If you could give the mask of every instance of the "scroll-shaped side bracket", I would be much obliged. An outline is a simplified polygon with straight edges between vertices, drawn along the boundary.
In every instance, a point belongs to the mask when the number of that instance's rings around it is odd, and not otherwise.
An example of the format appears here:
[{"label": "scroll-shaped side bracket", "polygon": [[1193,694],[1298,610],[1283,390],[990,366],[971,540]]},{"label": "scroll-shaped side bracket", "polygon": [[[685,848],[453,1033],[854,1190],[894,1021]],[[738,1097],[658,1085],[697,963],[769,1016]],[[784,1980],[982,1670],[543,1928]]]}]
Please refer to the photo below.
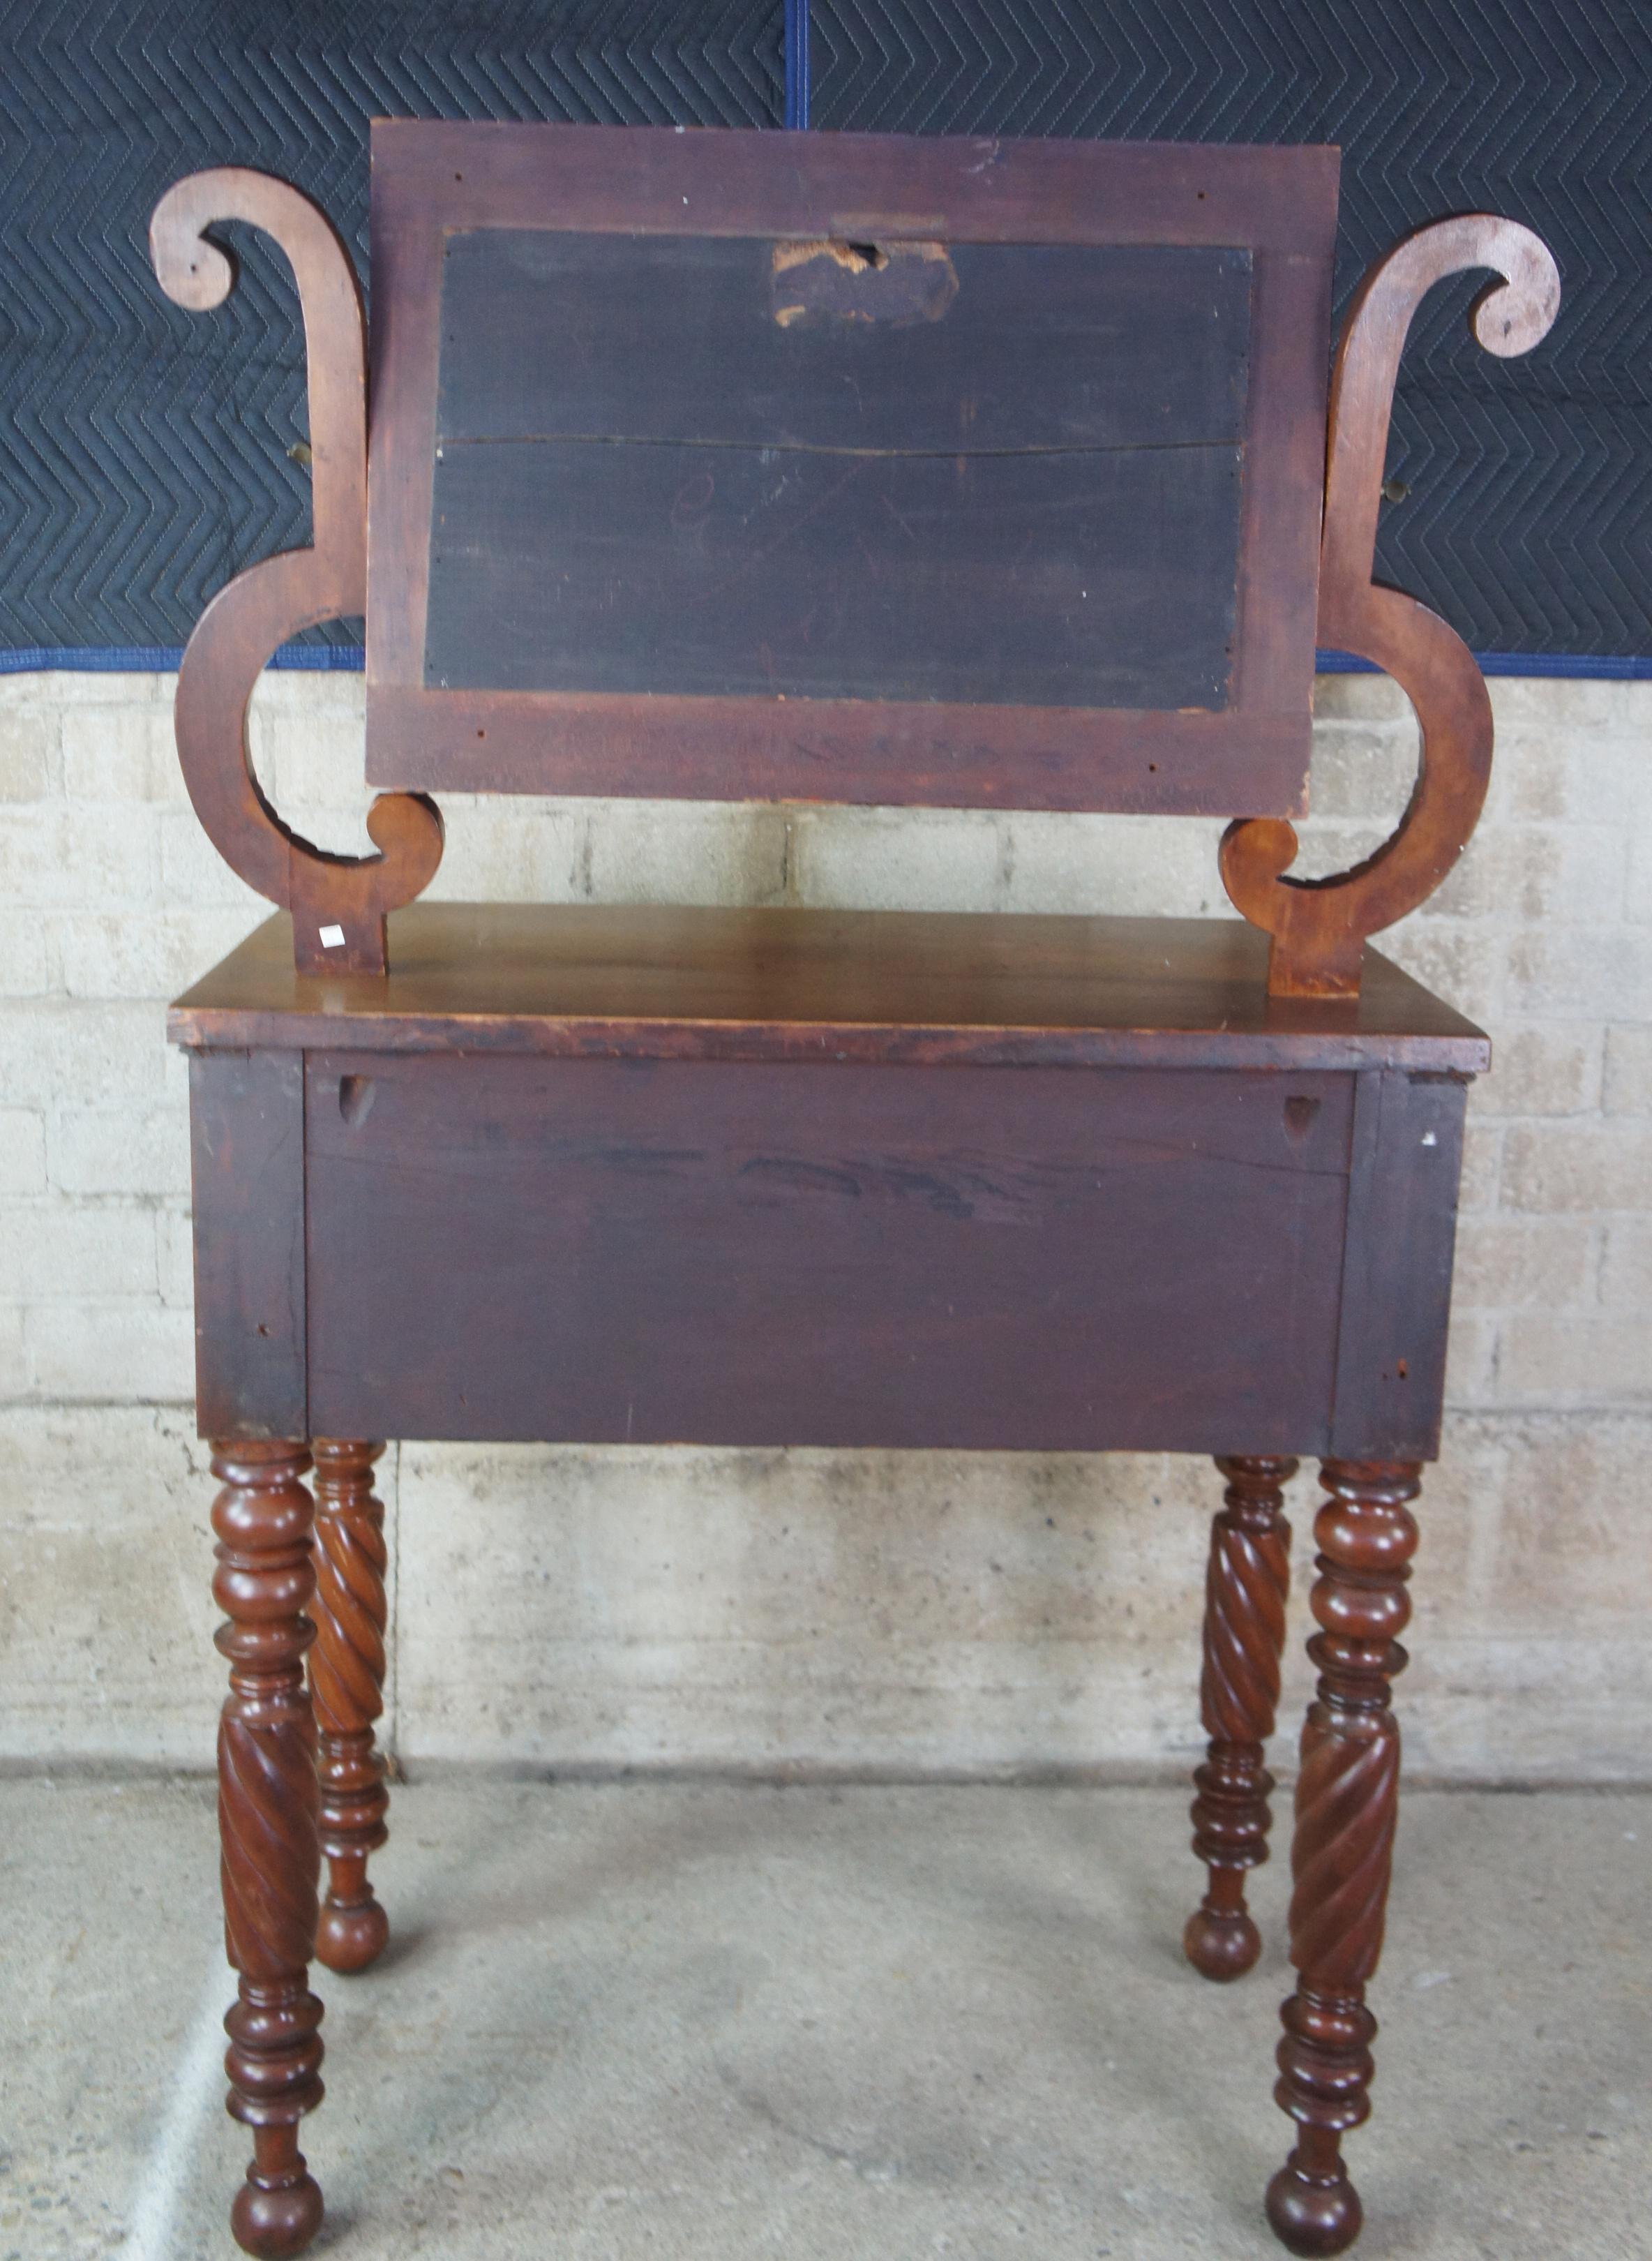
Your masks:
[{"label": "scroll-shaped side bracket", "polygon": [[241,219],[270,234],[289,258],[297,284],[305,332],[313,483],[313,547],[283,552],[239,575],[208,604],[184,653],[175,706],[176,740],[188,791],[202,823],[225,861],[254,888],[293,915],[296,963],[301,972],[383,973],[386,914],[418,895],[439,866],[444,838],[436,807],[420,795],[378,795],[366,821],[380,855],[357,858],[321,851],[293,833],[267,800],[251,768],[246,712],[259,674],[282,641],[305,627],[366,608],[366,416],[364,311],[347,249],[320,210],[292,186],[247,168],[224,168],[197,173],[177,183],[161,197],[150,223],[151,255],[163,290],[196,312],[221,305],[235,284],[233,259],[204,233],[214,222]]},{"label": "scroll-shaped side bracket", "polygon": [[1401,351],[1416,309],[1433,284],[1462,270],[1490,268],[1501,276],[1476,299],[1470,322],[1481,346],[1504,358],[1525,354],[1548,333],[1559,306],[1559,275],[1547,247],[1527,227],[1491,215],[1473,215],[1428,225],[1404,240],[1368,274],[1349,311],[1336,357],[1331,394],[1319,614],[1319,642],[1364,656],[1402,684],[1421,723],[1422,755],[1413,794],[1395,834],[1367,860],[1346,872],[1314,881],[1284,877],[1298,849],[1295,829],[1282,819],[1241,820],[1229,826],[1221,844],[1221,873],[1230,898],[1247,918],[1272,935],[1268,989],[1282,996],[1357,995],[1365,938],[1412,911],[1440,885],[1469,843],[1490,780],[1493,723],[1485,685],[1472,655],[1446,623],[1420,602],[1372,581],[1376,533],[1391,404]]}]

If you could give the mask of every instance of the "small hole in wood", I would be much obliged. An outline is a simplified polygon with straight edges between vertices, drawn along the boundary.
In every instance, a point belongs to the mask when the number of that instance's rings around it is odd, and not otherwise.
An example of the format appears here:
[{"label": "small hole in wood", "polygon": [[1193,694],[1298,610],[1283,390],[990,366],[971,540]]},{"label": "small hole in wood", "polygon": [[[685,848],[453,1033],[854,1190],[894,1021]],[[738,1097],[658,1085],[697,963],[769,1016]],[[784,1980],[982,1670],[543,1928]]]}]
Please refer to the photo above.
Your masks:
[{"label": "small hole in wood", "polygon": [[372,1079],[355,1075],[345,1075],[340,1078],[339,1096],[340,1113],[344,1122],[352,1128],[359,1127],[369,1113],[375,1096],[375,1086]]},{"label": "small hole in wood", "polygon": [[889,265],[888,255],[874,243],[849,241],[845,247],[863,267],[881,271]]},{"label": "small hole in wood", "polygon": [[1150,774],[1157,774],[1158,764],[1150,762],[1148,766]]},{"label": "small hole in wood", "polygon": [[1284,1127],[1288,1137],[1298,1144],[1306,1136],[1319,1110],[1320,1102],[1317,1098],[1294,1095],[1285,1100],[1284,1110]]},{"label": "small hole in wood", "polygon": [[267,1324],[261,1323],[257,1325],[256,1332],[259,1337],[268,1339],[270,1331]]},{"label": "small hole in wood", "polygon": [[1408,1378],[1408,1371],[1407,1361],[1402,1359],[1397,1362],[1397,1374],[1398,1378],[1402,1380]]},{"label": "small hole in wood", "polygon": [[1206,200],[1207,192],[1201,190],[1197,192],[1197,200]]},{"label": "small hole in wood", "polygon": [[463,177],[462,173],[455,172],[454,176],[455,183],[462,183]]},{"label": "small hole in wood", "polygon": [[486,733],[484,728],[478,728],[476,732],[476,735],[478,739],[485,739]]}]

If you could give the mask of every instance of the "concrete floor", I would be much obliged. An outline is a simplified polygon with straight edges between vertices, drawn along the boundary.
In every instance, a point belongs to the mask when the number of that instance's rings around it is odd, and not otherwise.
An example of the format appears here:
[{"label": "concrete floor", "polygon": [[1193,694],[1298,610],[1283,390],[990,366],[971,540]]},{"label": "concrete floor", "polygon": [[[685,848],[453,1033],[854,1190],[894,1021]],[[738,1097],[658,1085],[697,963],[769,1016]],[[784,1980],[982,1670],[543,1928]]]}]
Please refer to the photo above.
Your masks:
[{"label": "concrete floor", "polygon": [[[984,1787],[789,1789],[647,1783],[554,1786],[442,1778],[398,1791],[379,1876],[397,1934],[379,1970],[347,1983],[325,1975],[328,2098],[305,2137],[331,2214],[315,2250],[353,2261],[888,2261],[1273,2257],[1259,2197],[1289,2134],[1268,2095],[1283,1962],[1284,1864],[1262,1872],[1253,1897],[1271,1942],[1262,1970],[1226,1991],[1196,1978],[1176,1946],[1195,1884],[1181,1791]],[[1645,2261],[1652,2253],[1652,1949],[1648,1925],[1652,1794],[1445,1794],[1408,1796],[1388,1951],[1373,1999],[1382,2022],[1376,2118],[1351,2145],[1368,2214],[1364,2261]],[[1,1782],[0,2261],[184,2261],[232,2253],[223,2217],[247,2146],[221,2111],[219,2015],[230,1994],[217,1934],[212,1795],[205,1782]]]}]

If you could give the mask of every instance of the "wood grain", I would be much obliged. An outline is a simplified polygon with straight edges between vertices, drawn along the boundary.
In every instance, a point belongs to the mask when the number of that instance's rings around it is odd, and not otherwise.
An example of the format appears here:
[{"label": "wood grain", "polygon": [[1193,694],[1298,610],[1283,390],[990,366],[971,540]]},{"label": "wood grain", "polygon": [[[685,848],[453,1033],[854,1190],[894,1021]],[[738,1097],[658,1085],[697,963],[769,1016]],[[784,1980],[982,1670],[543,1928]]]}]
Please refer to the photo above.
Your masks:
[{"label": "wood grain", "polygon": [[[387,311],[375,348],[368,641],[368,777],[375,783],[496,789],[1197,811],[1221,815],[1300,811],[1306,772],[1325,362],[1337,154],[1325,150],[1244,151],[833,135],[791,152],[775,136],[547,127],[375,127],[374,303]],[[1239,252],[1251,257],[1250,334],[1233,664],[1222,711],[960,702],[898,700],[425,688],[444,247],[457,236],[490,229],[641,236],[941,246],[952,258],[1010,244]],[[936,332],[965,305],[962,284]]]},{"label": "wood grain", "polygon": [[385,980],[323,979],[295,973],[285,922],[270,920],[172,1007],[173,1040],[197,1048],[340,1046],[374,1052],[528,1052],[544,1056],[950,1062],[954,1064],[1355,1069],[1390,1066],[1473,1075],[1490,1063],[1484,1033],[1377,953],[1357,1001],[1269,999],[1265,986],[1267,938],[1241,921],[640,906],[418,904],[394,916],[395,967]]},{"label": "wood grain", "polygon": [[[744,237],[623,236],[540,228],[464,231],[447,242],[425,678],[429,687],[1166,708],[1225,706],[1231,661],[1248,365],[1249,255],[1215,248],[1040,245],[800,246]],[[816,271],[843,282],[843,294],[810,293]],[[948,286],[915,301],[906,274]]]},{"label": "wood grain", "polygon": [[385,1763],[375,1746],[374,1726],[383,1710],[386,1623],[384,1510],[374,1489],[373,1468],[384,1447],[373,1441],[318,1439],[314,1441],[316,1597],[311,1611],[318,1637],[310,1659],[310,1678],[318,1726],[321,1845],[328,1864],[330,1886],[318,1919],[317,1958],[338,1972],[358,1972],[376,1959],[389,1938],[389,1921],[368,1880],[368,1858],[387,1840]]},{"label": "wood grain", "polygon": [[537,438],[446,447],[435,477],[426,684],[445,689],[705,697],[1219,710],[1228,704],[1243,452],[1231,442],[1039,451],[839,451]]},{"label": "wood grain", "polygon": [[1415,600],[1373,582],[1374,549],[1392,394],[1404,344],[1417,307],[1434,284],[1465,269],[1490,268],[1501,278],[1476,299],[1472,328],[1484,348],[1504,358],[1526,353],[1548,332],[1559,307],[1559,276],[1548,250],[1530,230],[1490,215],[1472,215],[1422,227],[1370,269],[1348,311],[1333,377],[1319,599],[1319,642],[1368,657],[1400,683],[1415,707],[1423,741],[1417,786],[1396,833],[1353,871],[1307,882],[1288,877],[1298,844],[1290,823],[1274,818],[1230,826],[1220,851],[1223,879],[1236,907],[1273,936],[1268,982],[1276,994],[1329,995],[1357,994],[1366,937],[1399,919],[1434,893],[1466,847],[1483,806],[1491,769],[1492,725],[1489,698],[1474,657],[1445,622]]},{"label": "wood grain", "polygon": [[205,232],[214,224],[236,219],[260,228],[278,242],[294,269],[304,324],[315,532],[312,547],[281,553],[235,578],[207,606],[184,653],[175,708],[179,757],[196,814],[229,866],[268,900],[291,909],[297,963],[365,972],[383,970],[385,912],[418,894],[440,863],[443,833],[434,806],[414,795],[379,795],[366,819],[379,854],[357,859],[318,850],[287,826],[264,795],[252,768],[246,713],[258,676],[281,642],[307,626],[363,610],[366,592],[366,350],[361,294],[349,255],[331,223],[313,203],[289,184],[242,167],[191,174],[169,189],[153,213],[149,242],[157,276],[170,297],[197,312],[219,305],[235,285],[234,262]]},{"label": "wood grain", "polygon": [[1323,1440],[1329,1409],[1354,1079],[1126,1071],[1009,1073],[976,1068],[385,1057],[341,1052],[308,1056],[307,1183],[312,1270],[309,1298],[311,1419],[318,1430],[461,1438],[1057,1450],[1206,1448],[1239,1432],[1272,1452]]},{"label": "wood grain", "polygon": [[1460,1077],[1391,1072],[1361,1079],[1355,1110],[1348,1247],[1339,1339],[1332,1451],[1349,1461],[1395,1455],[1424,1461],[1438,1455],[1467,1089]]},{"label": "wood grain", "polygon": [[[291,1052],[234,1051],[199,1054],[190,1062],[197,1403],[199,1431],[204,1436],[280,1439],[308,1434],[304,1325],[303,1060]],[[291,969],[290,945],[282,937],[283,970]]]},{"label": "wood grain", "polygon": [[1268,1858],[1273,1779],[1264,1765],[1264,1746],[1273,1732],[1279,1694],[1290,1569],[1290,1526],[1283,1513],[1284,1487],[1298,1470],[1295,1459],[1226,1455],[1217,1461],[1227,1481],[1223,1510],[1212,1521],[1205,1594],[1200,1712],[1209,1741],[1205,1762],[1196,1772],[1193,1850],[1208,1867],[1207,1893],[1184,1932],[1184,1952],[1204,1976],[1226,1982],[1250,1970],[1260,1956],[1262,1939],[1245,1904],[1244,1877]]},{"label": "wood grain", "polygon": [[[863,247],[881,269],[842,244],[783,266],[808,248],[764,235],[619,234],[538,226],[454,231],[443,248],[438,445],[531,438],[872,453],[1025,454],[1244,440],[1252,266],[1248,252],[1213,246],[955,243]],[[941,304],[914,312],[904,294],[885,316],[878,294],[899,288],[902,250],[933,253],[920,266],[951,283]],[[856,302],[833,314],[811,315],[804,277],[817,262],[842,276],[833,250],[853,269]]]},{"label": "wood grain", "polygon": [[1291,2252],[1314,2257],[1341,2253],[1358,2237],[1363,2212],[1340,2153],[1341,2138],[1368,2118],[1376,2021],[1363,1999],[1380,1957],[1398,1811],[1400,1734],[1391,1707],[1391,1683],[1408,1661],[1398,1640],[1411,1616],[1406,1585],[1419,1532],[1410,1507],[1420,1491],[1417,1463],[1326,1461],[1320,1479],[1329,1495],[1315,1521],[1318,1579],[1311,1600],[1319,1630],[1307,1645],[1321,1676],[1302,1733],[1293,1840],[1290,1954],[1299,1976],[1296,1993],[1283,2005],[1277,2102],[1298,2124],[1298,2143],[1267,2192],[1269,2222]]},{"label": "wood grain", "polygon": [[299,1443],[218,1441],[211,1464],[222,1484],[211,1513],[218,1544],[213,1596],[226,1614],[215,1641],[230,1663],[230,1690],[221,1713],[218,1744],[219,1812],[225,1949],[239,1977],[238,1999],[226,2017],[230,2114],[252,2129],[255,2153],[232,2207],[231,2229],[244,2250],[269,2261],[304,2250],[322,2222],[323,2196],[296,2143],[298,2122],[322,2100],[321,2004],[307,1985],[317,1924],[319,1864],[315,1726],[302,1662],[315,1633],[306,1612],[315,1586],[311,1558],[311,1501],[301,1480],[310,1456]]}]

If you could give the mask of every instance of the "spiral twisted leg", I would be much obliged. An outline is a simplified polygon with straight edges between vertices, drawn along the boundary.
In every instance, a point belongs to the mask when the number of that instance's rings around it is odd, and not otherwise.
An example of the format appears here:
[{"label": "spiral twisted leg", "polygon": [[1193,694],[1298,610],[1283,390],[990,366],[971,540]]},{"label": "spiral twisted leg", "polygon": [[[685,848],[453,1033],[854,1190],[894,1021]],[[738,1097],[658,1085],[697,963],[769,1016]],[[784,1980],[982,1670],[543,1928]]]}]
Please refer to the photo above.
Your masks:
[{"label": "spiral twisted leg", "polygon": [[373,1725],[383,1708],[386,1549],[382,1503],[373,1494],[373,1466],[385,1448],[375,1442],[316,1440],[315,1460],[317,1593],[312,1611],[318,1637],[310,1659],[310,1677],[319,1735],[321,1846],[329,1864],[329,1888],[320,1918],[316,1954],[327,1967],[340,1973],[358,1971],[374,1962],[388,1939],[389,1922],[367,1879],[368,1856],[387,1841],[384,1762],[375,1748]]},{"label": "spiral twisted leg", "polygon": [[227,1615],[215,1639],[230,1664],[230,1690],[221,1718],[218,1747],[220,1838],[227,1956],[240,1975],[239,1999],[226,2016],[230,2114],[252,2128],[255,2152],[232,2210],[232,2231],[245,2251],[265,2257],[294,2255],[309,2244],[323,2218],[322,2195],[297,2146],[297,2121],[322,2100],[321,2005],[307,1985],[317,1923],[319,1864],[315,1729],[303,1661],[314,1631],[305,1612],[314,1585],[311,1555],[311,1500],[302,1481],[310,1454],[294,1443],[218,1444],[211,1464],[222,1482],[211,1515],[218,1542],[214,1596]]},{"label": "spiral twisted leg", "polygon": [[1308,1645],[1321,1677],[1304,1730],[1296,1806],[1291,1934],[1298,1989],[1283,2006],[1276,2100],[1298,2126],[1298,2143],[1267,2191],[1268,2218],[1283,2243],[1298,2256],[1335,2255],[1355,2241],[1362,2222],[1361,2204],[1341,2157],[1341,2137],[1369,2117],[1375,2021],[1363,2000],[1380,1955],[1398,1805],[1400,1735],[1390,1705],[1391,1683],[1407,1661],[1398,1639],[1411,1615],[1406,1583],[1419,1532],[1409,1507],[1419,1493],[1419,1464],[1325,1461],[1320,1480],[1330,1495],[1315,1520],[1319,1551],[1312,1605],[1320,1629]]},{"label": "spiral twisted leg", "polygon": [[1263,1745],[1273,1730],[1278,1698],[1289,1577],[1290,1527],[1283,1513],[1283,1487],[1298,1470],[1294,1458],[1226,1456],[1216,1463],[1227,1480],[1224,1510],[1213,1518],[1206,1590],[1200,1712],[1209,1741],[1206,1762],[1195,1773],[1193,1849],[1208,1868],[1207,1892],[1184,1932],[1184,1950],[1197,1969],[1211,1979],[1227,1980],[1248,1972],[1258,1957],[1262,1942],[1243,1899],[1246,1871],[1267,1860],[1272,1777],[1263,1764]]}]

